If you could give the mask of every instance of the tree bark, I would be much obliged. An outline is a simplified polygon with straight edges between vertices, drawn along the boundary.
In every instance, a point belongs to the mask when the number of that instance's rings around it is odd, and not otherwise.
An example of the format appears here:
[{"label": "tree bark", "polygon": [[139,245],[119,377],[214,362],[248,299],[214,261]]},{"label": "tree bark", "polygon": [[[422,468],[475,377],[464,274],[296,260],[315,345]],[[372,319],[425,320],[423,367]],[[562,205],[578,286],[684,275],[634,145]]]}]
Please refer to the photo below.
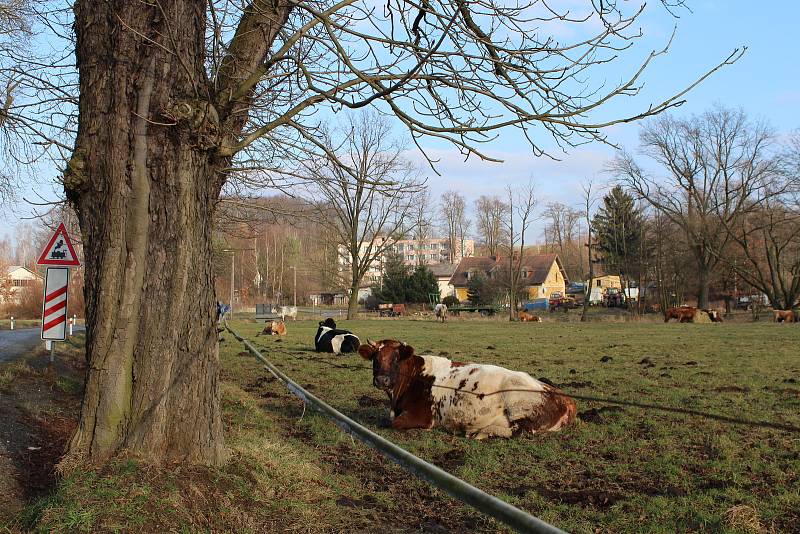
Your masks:
[{"label": "tree bark", "polygon": [[348,301],[347,319],[350,320],[355,319],[358,309],[359,279],[355,279],[351,282],[350,293]]},{"label": "tree bark", "polygon": [[[205,89],[204,58],[205,3],[198,0],[173,1],[164,11],[157,4],[77,1],[75,5],[76,55],[80,78],[79,125],[75,150],[64,177],[65,192],[78,211],[85,254],[85,294],[87,310],[86,387],[79,425],[70,442],[70,455],[100,462],[123,449],[156,462],[183,461],[216,465],[224,460],[218,377],[219,362],[215,321],[211,239],[213,210],[230,160],[216,157],[205,137],[215,134],[214,111],[196,98]],[[153,43],[168,34],[173,53]]]},{"label": "tree bark", "polygon": [[709,295],[711,279],[710,269],[702,263],[698,267],[698,308],[703,309],[707,309],[709,306]]}]

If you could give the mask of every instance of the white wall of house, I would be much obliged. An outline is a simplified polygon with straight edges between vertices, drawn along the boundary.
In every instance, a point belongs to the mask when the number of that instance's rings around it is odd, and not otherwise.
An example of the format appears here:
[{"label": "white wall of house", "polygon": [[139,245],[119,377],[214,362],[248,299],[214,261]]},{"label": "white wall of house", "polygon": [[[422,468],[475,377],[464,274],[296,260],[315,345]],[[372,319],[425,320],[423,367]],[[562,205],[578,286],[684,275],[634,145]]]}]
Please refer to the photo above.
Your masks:
[{"label": "white wall of house", "polygon": [[455,296],[455,288],[449,283],[450,279],[449,276],[445,278],[437,278],[438,285],[440,294],[440,298],[443,299],[448,296]]},{"label": "white wall of house", "polygon": [[[18,300],[19,294],[24,288],[35,286],[44,279],[38,274],[22,266],[8,266],[4,273],[0,273],[1,280],[0,283],[9,283],[11,296],[9,300]],[[0,291],[0,302],[3,302],[3,295]]]}]

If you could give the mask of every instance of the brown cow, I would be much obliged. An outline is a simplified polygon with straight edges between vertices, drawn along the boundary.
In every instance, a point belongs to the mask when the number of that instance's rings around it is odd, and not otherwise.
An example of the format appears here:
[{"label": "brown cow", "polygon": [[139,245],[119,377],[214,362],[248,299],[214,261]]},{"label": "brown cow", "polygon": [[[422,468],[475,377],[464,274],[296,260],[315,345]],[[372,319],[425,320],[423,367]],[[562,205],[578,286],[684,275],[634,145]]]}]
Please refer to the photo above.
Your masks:
[{"label": "brown cow", "polygon": [[491,436],[510,437],[520,432],[557,431],[575,420],[576,403],[558,389],[535,379],[523,372],[515,372],[498,366],[455,362],[443,357],[415,354],[413,347],[395,340],[384,340],[359,346],[359,355],[373,363],[373,385],[387,393],[390,399],[392,427],[399,430],[416,428],[429,429],[440,426],[453,433],[462,433],[479,440]]},{"label": "brown cow", "polygon": [[665,312],[665,317],[664,322],[667,323],[672,318],[676,319],[681,323],[688,323],[693,322],[697,312],[697,308],[686,306],[682,306],[680,307],[676,307],[668,308]]},{"label": "brown cow", "polygon": [[718,310],[714,309],[703,309],[705,310],[701,310],[706,313],[711,321],[714,322],[722,323],[723,321],[722,316]]},{"label": "brown cow", "polygon": [[273,335],[282,336],[286,335],[286,327],[284,321],[272,321],[266,323],[264,329],[256,336],[263,335]]},{"label": "brown cow", "polygon": [[541,317],[531,314],[526,311],[521,311],[518,313],[518,317],[521,322],[542,322]]},{"label": "brown cow", "polygon": [[773,322],[781,322],[790,323],[797,322],[797,320],[793,311],[794,310],[774,310]]}]

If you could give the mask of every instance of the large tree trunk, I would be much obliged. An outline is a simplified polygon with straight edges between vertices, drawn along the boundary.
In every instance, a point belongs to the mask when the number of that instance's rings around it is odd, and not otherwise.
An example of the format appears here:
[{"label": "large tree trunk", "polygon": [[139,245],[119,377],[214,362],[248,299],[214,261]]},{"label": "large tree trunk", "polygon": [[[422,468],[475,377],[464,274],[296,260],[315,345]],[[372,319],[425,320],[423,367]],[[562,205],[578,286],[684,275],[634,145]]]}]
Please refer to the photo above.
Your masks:
[{"label": "large tree trunk", "polygon": [[698,270],[698,308],[703,309],[707,309],[709,306],[709,293],[711,280],[711,276],[709,268],[701,263]]},{"label": "large tree trunk", "polygon": [[[212,131],[214,115],[196,99],[200,91],[207,91],[203,67],[205,16],[205,2],[198,0],[171,1],[163,11],[157,3],[77,1],[75,5],[76,53],[80,79],[79,127],[75,152],[65,175],[65,191],[79,213],[86,263],[87,347],[88,370],[80,423],[70,443],[71,455],[100,461],[124,449],[152,460],[220,464],[224,456],[218,384],[219,359],[215,325],[213,275],[210,250],[213,210],[229,161],[217,158],[202,137]],[[166,40],[177,55],[151,42]]]},{"label": "large tree trunk", "polygon": [[350,320],[355,319],[358,309],[358,300],[359,286],[358,282],[355,282],[351,285],[349,298],[348,302],[347,319]]}]

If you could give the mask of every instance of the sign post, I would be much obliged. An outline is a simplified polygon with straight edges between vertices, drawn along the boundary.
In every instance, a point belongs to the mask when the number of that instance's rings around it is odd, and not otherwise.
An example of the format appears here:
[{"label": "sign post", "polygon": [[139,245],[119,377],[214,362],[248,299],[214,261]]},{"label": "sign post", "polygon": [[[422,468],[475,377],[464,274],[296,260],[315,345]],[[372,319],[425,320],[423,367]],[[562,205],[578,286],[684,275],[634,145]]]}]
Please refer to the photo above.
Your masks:
[{"label": "sign post", "polygon": [[69,274],[69,267],[48,267],[47,271],[43,303],[41,339],[64,341],[66,337],[67,307]]},{"label": "sign post", "polygon": [[42,314],[41,339],[46,341],[46,346],[50,353],[50,363],[54,362],[55,341],[65,341],[67,333],[67,310],[69,275],[69,267],[80,265],[77,255],[68,235],[64,224],[60,223],[53,235],[37,260],[37,264],[47,266],[46,280],[44,286],[44,292]]}]

